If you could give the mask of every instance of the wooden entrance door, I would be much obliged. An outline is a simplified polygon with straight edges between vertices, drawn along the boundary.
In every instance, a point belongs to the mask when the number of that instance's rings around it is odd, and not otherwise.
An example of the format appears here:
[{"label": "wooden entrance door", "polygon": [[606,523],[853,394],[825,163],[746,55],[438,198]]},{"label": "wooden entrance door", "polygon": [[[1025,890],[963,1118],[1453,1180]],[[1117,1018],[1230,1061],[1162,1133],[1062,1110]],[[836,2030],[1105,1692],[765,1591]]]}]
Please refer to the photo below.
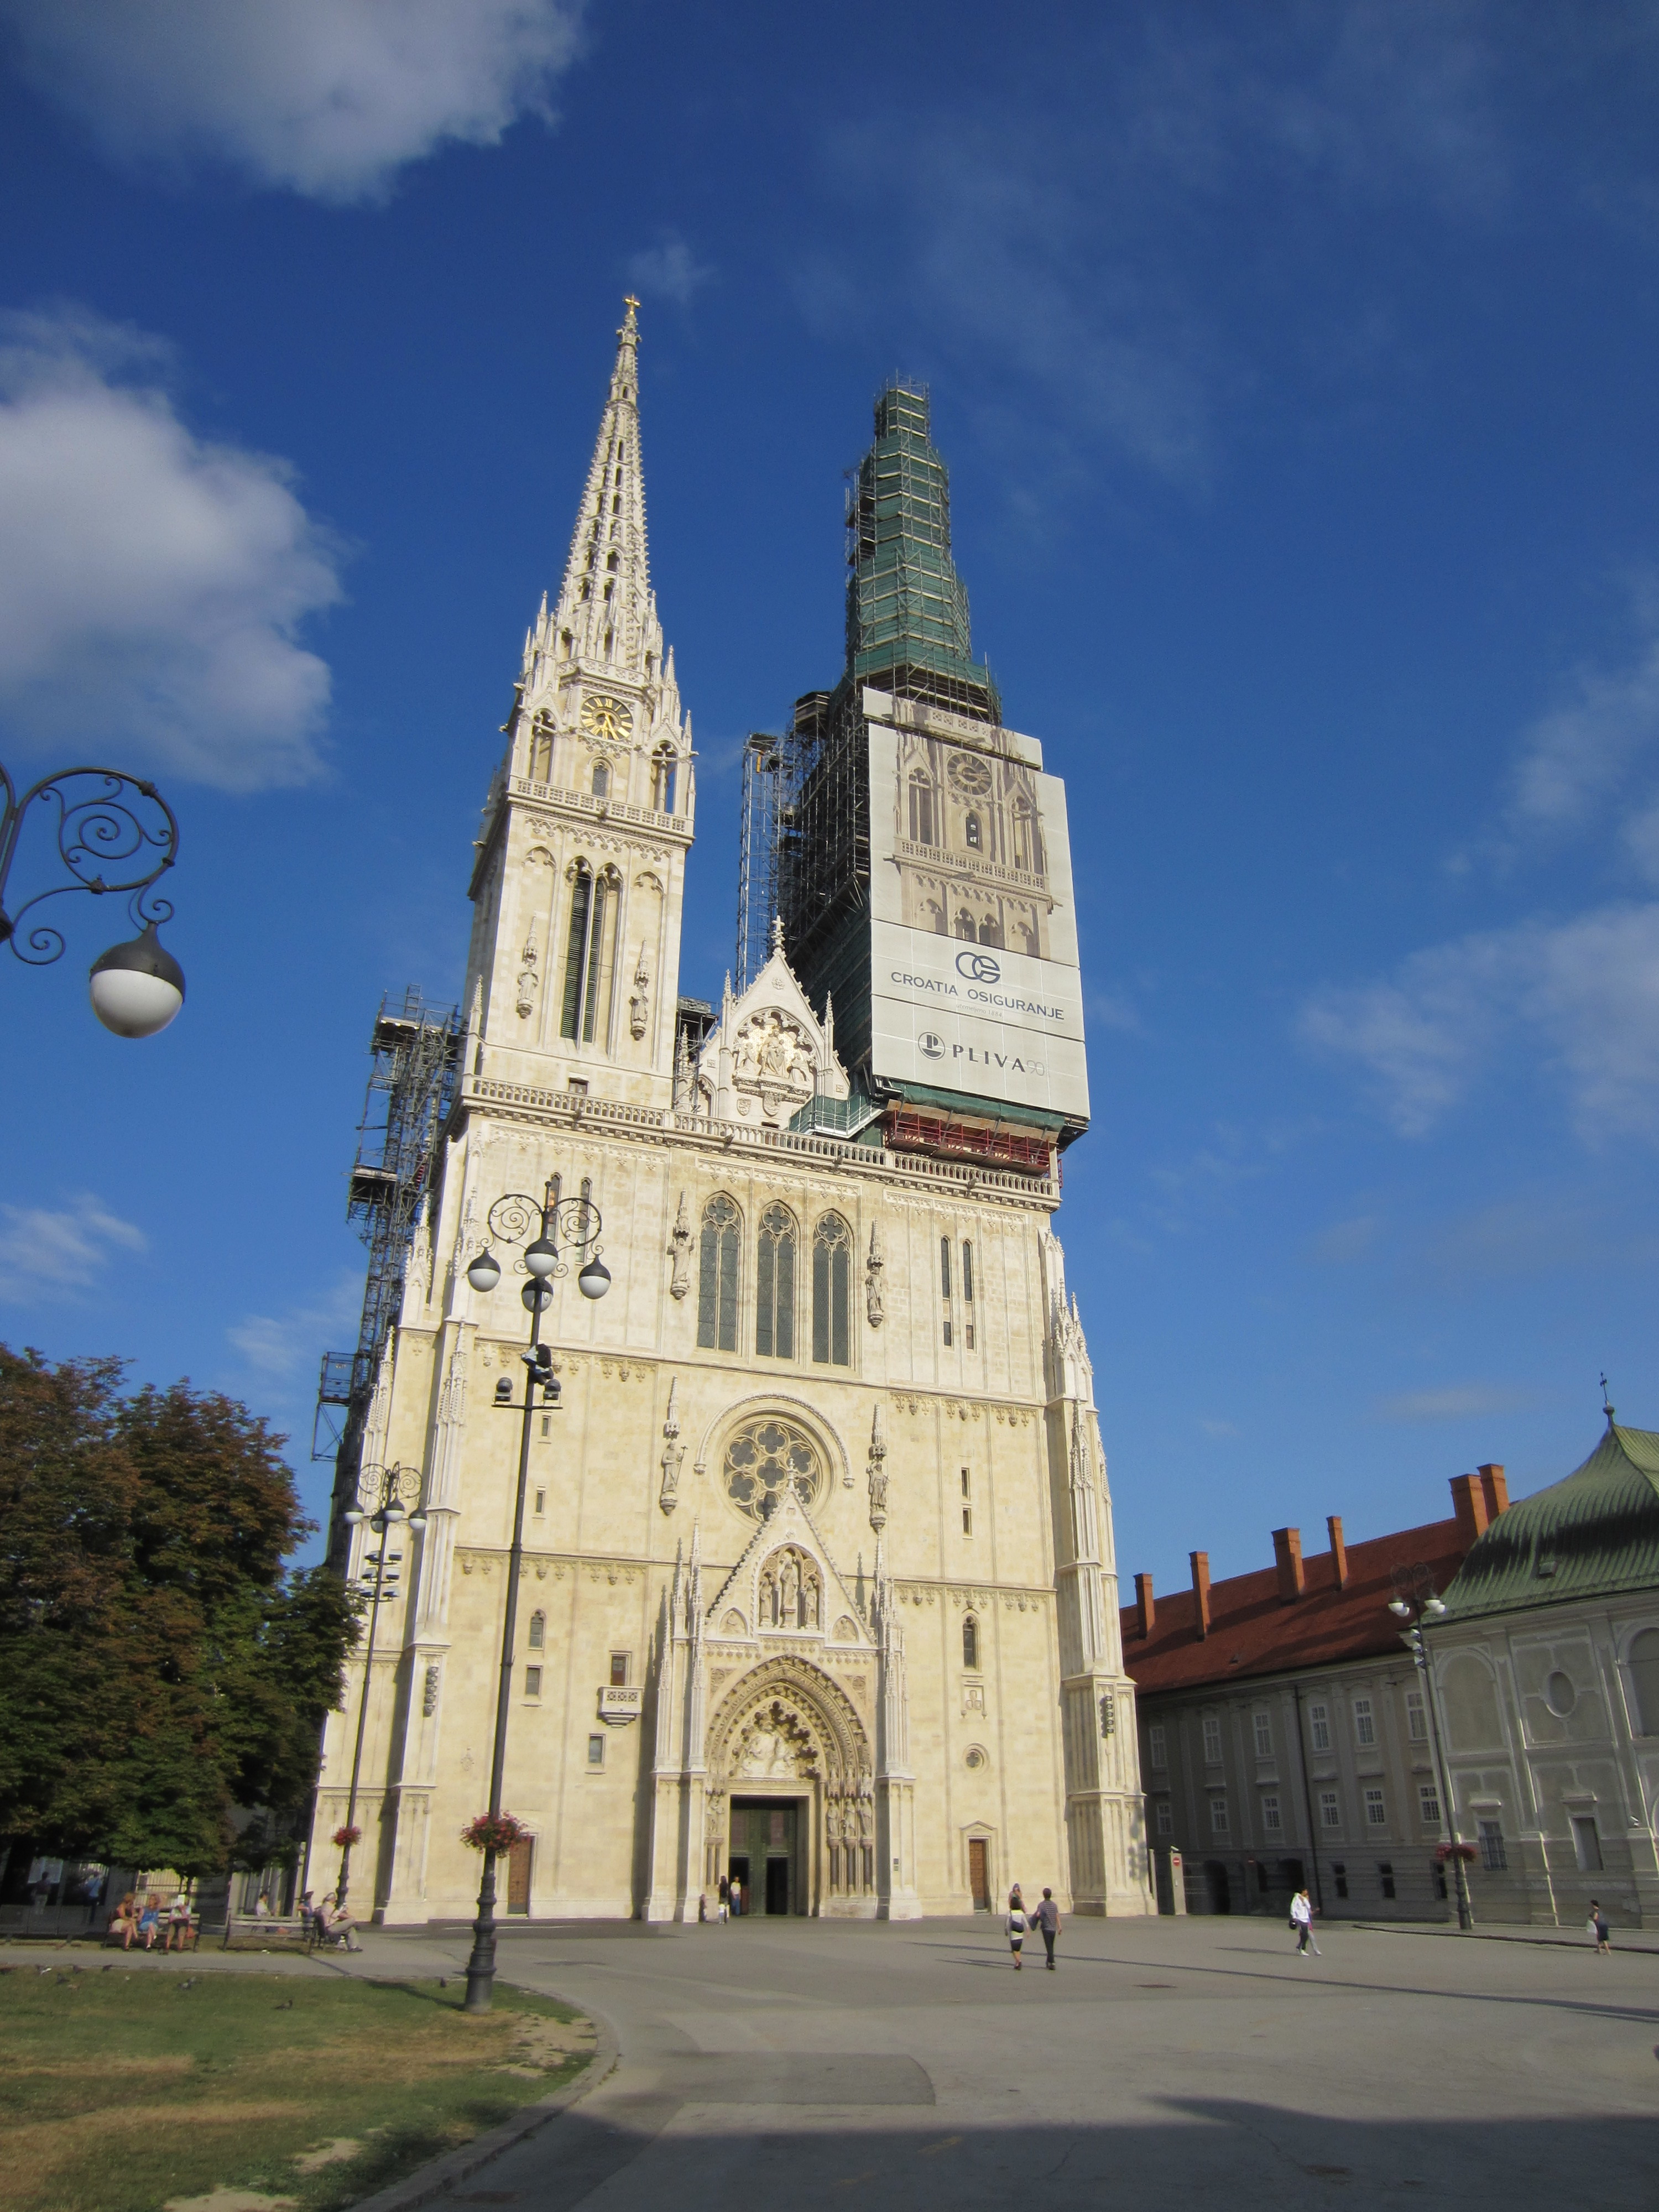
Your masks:
[{"label": "wooden entrance door", "polygon": [[985,1838],[974,1838],[969,1840],[969,1865],[971,1896],[974,1910],[989,1911],[991,1904],[988,1869],[988,1844]]},{"label": "wooden entrance door", "polygon": [[529,1914],[532,1840],[524,1837],[513,1845],[507,1856],[507,1911],[509,1914]]}]

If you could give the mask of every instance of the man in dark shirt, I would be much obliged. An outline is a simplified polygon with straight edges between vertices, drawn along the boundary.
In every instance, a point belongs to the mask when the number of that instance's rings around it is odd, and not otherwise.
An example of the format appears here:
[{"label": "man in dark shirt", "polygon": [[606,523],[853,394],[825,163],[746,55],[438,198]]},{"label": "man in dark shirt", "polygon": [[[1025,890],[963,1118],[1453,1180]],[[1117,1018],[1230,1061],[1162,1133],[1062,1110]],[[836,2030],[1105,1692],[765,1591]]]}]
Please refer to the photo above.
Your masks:
[{"label": "man in dark shirt", "polygon": [[1039,1906],[1030,1914],[1029,1924],[1034,1929],[1040,1929],[1045,1947],[1047,1968],[1054,1971],[1054,1942],[1060,1926],[1060,1916],[1050,1888],[1045,1887]]}]

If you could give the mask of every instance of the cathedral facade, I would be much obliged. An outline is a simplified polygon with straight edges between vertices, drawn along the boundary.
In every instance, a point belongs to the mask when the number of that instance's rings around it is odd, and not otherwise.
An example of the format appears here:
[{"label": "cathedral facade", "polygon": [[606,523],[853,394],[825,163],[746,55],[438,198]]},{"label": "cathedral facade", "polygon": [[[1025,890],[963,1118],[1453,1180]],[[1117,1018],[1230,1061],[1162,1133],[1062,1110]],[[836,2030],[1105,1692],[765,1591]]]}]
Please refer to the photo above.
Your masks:
[{"label": "cathedral facade", "polygon": [[[832,994],[793,961],[786,912],[761,971],[714,1006],[681,1000],[678,945],[697,796],[691,731],[648,580],[633,304],[629,305],[561,592],[532,626],[478,839],[459,1083],[337,1513],[362,1469],[400,1468],[424,1516],[366,1674],[361,1648],[327,1732],[308,1871],[313,1888],[331,1886],[362,1723],[353,1901],[397,1925],[471,1917],[480,1865],[460,1832],[487,1805],[521,1442],[526,1312],[520,1248],[498,1241],[501,1282],[483,1293],[467,1281],[498,1200],[559,1184],[598,1208],[609,1295],[592,1301],[560,1277],[540,1324],[561,1396],[532,1418],[502,1802],[526,1831],[501,1883],[509,1915],[696,1919],[728,1874],[762,1912],[904,1917],[992,1906],[1016,1879],[1082,1913],[1152,1911],[1132,1686],[1123,1669],[1109,1489],[1084,1334],[1054,1231],[1061,1117],[994,1103],[876,1079],[868,988],[837,1042]],[[1073,926],[1030,741],[1001,728],[992,693],[970,713],[865,683],[850,664],[839,696],[904,764],[879,795],[908,925],[989,974],[1023,950],[1033,971]],[[336,1521],[337,1556],[359,1573],[368,1534]],[[957,1032],[917,1019],[924,1056]]]}]

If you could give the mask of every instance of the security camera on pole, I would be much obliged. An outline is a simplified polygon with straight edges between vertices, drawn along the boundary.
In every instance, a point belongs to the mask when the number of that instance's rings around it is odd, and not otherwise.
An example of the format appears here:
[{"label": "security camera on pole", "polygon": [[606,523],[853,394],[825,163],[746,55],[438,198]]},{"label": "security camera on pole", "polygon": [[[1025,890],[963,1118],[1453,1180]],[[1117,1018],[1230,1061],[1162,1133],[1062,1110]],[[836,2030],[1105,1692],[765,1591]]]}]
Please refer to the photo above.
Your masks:
[{"label": "security camera on pole", "polygon": [[499,1408],[521,1410],[522,1420],[515,1503],[508,1566],[488,1814],[472,1825],[484,1856],[473,1946],[467,1966],[466,2011],[477,2013],[489,2010],[495,1966],[495,1865],[505,1829],[501,1808],[506,1744],[514,1653],[517,1599],[521,1567],[523,1528],[533,1416],[538,1406],[557,1407],[561,1388],[551,1370],[551,1351],[539,1342],[540,1316],[552,1304],[554,1280],[569,1273],[569,1264],[560,1248],[585,1257],[576,1280],[583,1296],[594,1301],[605,1296],[611,1279],[599,1254],[602,1215],[585,1194],[573,1200],[561,1197],[561,1178],[550,1179],[542,1204],[520,1193],[498,1199],[488,1215],[488,1239],[466,1271],[472,1289],[486,1295],[500,1282],[502,1270],[492,1248],[495,1241],[517,1245],[538,1223],[540,1233],[523,1245],[522,1263],[527,1277],[520,1296],[532,1317],[529,1348],[521,1355],[526,1374],[521,1408],[514,1399],[511,1378],[503,1376],[497,1382],[495,1403]]}]

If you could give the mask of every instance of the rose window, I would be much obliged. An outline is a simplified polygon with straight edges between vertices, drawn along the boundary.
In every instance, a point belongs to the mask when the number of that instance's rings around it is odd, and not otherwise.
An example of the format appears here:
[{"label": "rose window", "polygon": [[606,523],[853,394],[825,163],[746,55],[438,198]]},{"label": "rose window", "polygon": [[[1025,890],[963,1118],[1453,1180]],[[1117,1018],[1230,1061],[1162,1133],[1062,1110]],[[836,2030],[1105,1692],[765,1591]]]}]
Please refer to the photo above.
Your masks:
[{"label": "rose window", "polygon": [[772,1415],[749,1422],[732,1437],[724,1454],[724,1477],[727,1494],[738,1509],[757,1521],[765,1518],[793,1486],[803,1501],[809,1504],[817,1498],[823,1474],[817,1449],[806,1434],[793,1424]]}]

